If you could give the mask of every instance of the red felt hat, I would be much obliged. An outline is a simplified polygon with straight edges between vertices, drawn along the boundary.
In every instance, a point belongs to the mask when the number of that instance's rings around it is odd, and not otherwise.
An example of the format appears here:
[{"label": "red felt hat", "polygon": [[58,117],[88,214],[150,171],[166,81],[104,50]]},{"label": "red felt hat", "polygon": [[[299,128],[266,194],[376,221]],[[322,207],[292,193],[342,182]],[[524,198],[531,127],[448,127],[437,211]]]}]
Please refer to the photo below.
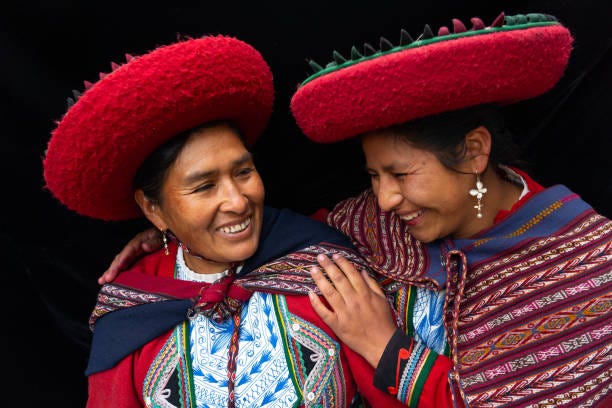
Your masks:
[{"label": "red felt hat", "polygon": [[304,134],[314,141],[324,143],[336,142],[370,131],[387,127],[430,115],[487,103],[506,104],[538,96],[552,88],[563,74],[571,52],[573,39],[569,31],[552,16],[541,14],[506,16],[502,14],[488,27],[478,18],[471,19],[472,27],[468,30],[460,20],[453,20],[453,31],[443,26],[435,36],[428,25],[419,39],[413,40],[403,29],[399,46],[395,46],[382,37],[379,51],[366,43],[363,54],[354,47],[348,60],[334,50],[334,61],[322,67],[311,61],[315,73],[302,82],[291,100],[291,111]]},{"label": "red felt hat", "polygon": [[154,149],[181,132],[213,120],[231,120],[242,131],[248,143],[253,143],[264,130],[272,111],[274,95],[272,75],[268,65],[257,50],[240,40],[225,36],[207,36],[202,38],[185,40],[158,48],[140,57],[128,57],[128,62],[118,67],[89,87],[67,111],[52,134],[43,163],[46,186],[64,205],[80,214],[106,220],[120,220],[138,217],[141,213],[133,198],[132,182],[137,169]]}]

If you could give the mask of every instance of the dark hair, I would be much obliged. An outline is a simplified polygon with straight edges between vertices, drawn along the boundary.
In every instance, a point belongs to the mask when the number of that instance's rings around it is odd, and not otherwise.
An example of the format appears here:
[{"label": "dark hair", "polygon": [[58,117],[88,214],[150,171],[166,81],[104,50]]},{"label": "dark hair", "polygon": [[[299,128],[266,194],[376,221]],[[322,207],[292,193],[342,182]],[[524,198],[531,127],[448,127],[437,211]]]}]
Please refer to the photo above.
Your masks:
[{"label": "dark hair", "polygon": [[464,160],[466,152],[465,135],[472,130],[480,126],[486,127],[490,132],[492,139],[489,160],[495,168],[500,164],[522,167],[523,163],[521,159],[519,146],[514,142],[512,134],[507,128],[502,114],[497,106],[492,104],[486,104],[430,116],[387,128],[398,139],[407,142],[416,147],[433,152],[443,165],[453,170]]},{"label": "dark hair", "polygon": [[176,160],[190,136],[200,131],[223,124],[229,126],[239,137],[243,144],[247,147],[245,139],[241,131],[237,128],[233,122],[224,120],[212,121],[180,133],[154,150],[145,160],[139,168],[136,173],[133,180],[133,186],[134,190],[142,189],[148,200],[158,204],[161,200],[161,189],[166,178],[169,169]]}]

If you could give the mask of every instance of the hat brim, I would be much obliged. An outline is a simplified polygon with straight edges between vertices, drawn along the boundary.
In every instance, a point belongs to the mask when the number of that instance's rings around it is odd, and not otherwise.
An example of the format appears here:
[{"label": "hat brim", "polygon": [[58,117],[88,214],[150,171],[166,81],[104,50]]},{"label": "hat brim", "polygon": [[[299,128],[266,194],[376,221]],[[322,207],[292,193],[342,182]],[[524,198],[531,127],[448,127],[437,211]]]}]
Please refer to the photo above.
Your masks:
[{"label": "hat brim", "polygon": [[142,215],[133,198],[132,178],[144,160],[154,149],[181,132],[213,120],[230,120],[241,130],[249,143],[254,142],[263,131],[271,114],[274,96],[272,77],[269,67],[258,51],[242,41],[227,36],[209,36],[197,39],[191,39],[158,48],[121,66],[88,89],[66,113],[52,134],[43,163],[46,187],[66,206],[80,214],[106,220],[119,220],[137,217]]},{"label": "hat brim", "polygon": [[430,115],[487,103],[507,104],[535,97],[551,89],[562,76],[570,56],[573,40],[569,31],[558,22],[508,29],[482,30],[474,35],[448,36],[430,41],[416,42],[409,47],[373,56],[357,63],[348,62],[345,67],[314,75],[303,83],[292,97],[291,111],[303,133],[314,142],[329,143],[344,140],[366,132],[387,127]]}]

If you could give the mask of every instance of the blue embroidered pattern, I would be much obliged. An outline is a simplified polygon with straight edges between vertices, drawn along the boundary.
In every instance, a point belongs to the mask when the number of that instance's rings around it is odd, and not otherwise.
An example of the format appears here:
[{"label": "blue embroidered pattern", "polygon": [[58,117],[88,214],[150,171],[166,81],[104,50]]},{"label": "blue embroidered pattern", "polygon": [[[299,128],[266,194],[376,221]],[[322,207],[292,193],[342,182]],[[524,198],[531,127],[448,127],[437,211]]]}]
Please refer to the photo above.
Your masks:
[{"label": "blue embroidered pattern", "polygon": [[[282,408],[294,405],[298,400],[298,395],[291,381],[278,325],[272,302],[272,295],[258,292],[252,295],[249,301],[242,309],[242,323],[240,333],[240,344],[237,358],[236,385],[236,407],[275,407]],[[198,407],[227,407],[227,359],[230,340],[233,330],[233,321],[229,319],[221,323],[217,323],[199,314],[191,322],[190,340],[196,399]]]},{"label": "blue embroidered pattern", "polygon": [[414,336],[418,341],[422,342],[428,347],[439,354],[444,354],[447,342],[445,330],[442,319],[445,291],[438,292],[423,288],[415,288],[417,289],[413,315],[413,323],[415,331]]}]

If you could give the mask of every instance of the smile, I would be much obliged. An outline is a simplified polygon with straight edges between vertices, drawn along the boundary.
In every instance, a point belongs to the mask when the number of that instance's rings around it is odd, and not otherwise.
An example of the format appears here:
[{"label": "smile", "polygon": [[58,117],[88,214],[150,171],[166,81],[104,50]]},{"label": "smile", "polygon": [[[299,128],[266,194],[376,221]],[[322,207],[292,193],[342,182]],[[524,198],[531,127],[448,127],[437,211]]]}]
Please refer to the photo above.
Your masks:
[{"label": "smile", "polygon": [[219,228],[219,231],[229,234],[235,234],[243,231],[249,226],[251,222],[251,218],[250,217],[243,222],[242,223],[224,227]]},{"label": "smile", "polygon": [[423,214],[423,210],[419,210],[421,211],[414,212],[410,214],[406,215],[400,216],[400,219],[406,222],[408,222],[418,217]]}]

